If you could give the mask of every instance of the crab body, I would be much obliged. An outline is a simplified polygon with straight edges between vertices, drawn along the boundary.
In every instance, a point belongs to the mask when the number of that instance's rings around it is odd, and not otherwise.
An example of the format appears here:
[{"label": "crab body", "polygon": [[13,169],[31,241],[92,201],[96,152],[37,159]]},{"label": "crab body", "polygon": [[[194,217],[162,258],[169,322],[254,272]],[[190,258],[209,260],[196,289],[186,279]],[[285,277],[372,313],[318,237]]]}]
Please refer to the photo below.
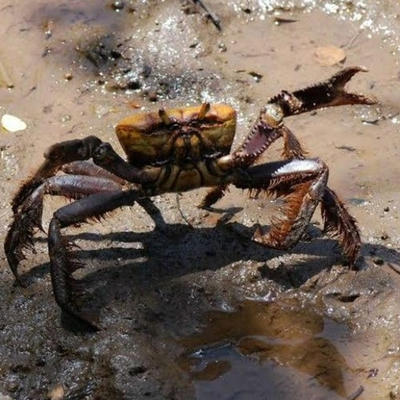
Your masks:
[{"label": "crab body", "polygon": [[[223,196],[228,185],[281,197],[285,205],[281,210],[282,216],[273,218],[269,231],[256,230],[253,238],[258,244],[281,249],[289,249],[299,241],[316,208],[320,204],[326,232],[336,236],[351,266],[355,263],[360,247],[360,235],[355,221],[337,195],[327,185],[329,168],[319,158],[306,158],[298,140],[283,122],[285,117],[325,107],[352,104],[374,104],[374,98],[348,92],[343,88],[355,73],[365,70],[355,66],[338,72],[326,81],[292,92],[284,91],[269,99],[243,143],[235,150],[231,151],[236,129],[236,111],[227,105],[205,103],[199,106],[166,110],[162,109],[157,113],[138,114],[125,119],[116,126],[116,133],[128,160],[121,158],[109,144],[94,136],[58,143],[50,147],[45,153],[45,159],[32,178],[23,183],[13,199],[12,206],[14,214],[5,242],[5,252],[12,271],[20,284],[25,284],[18,272],[18,267],[27,250],[32,248],[35,229],[41,227],[44,196],[48,194],[65,196],[77,200],[55,211],[48,230],[50,269],[55,299],[63,311],[94,329],[100,328],[94,318],[84,313],[78,304],[84,292],[72,273],[83,265],[74,255],[73,248],[62,233],[63,228],[97,218],[117,208],[137,203],[147,211],[157,225],[165,224],[159,211],[150,200],[151,196],[169,192],[181,192],[204,187],[211,188],[199,206],[208,209]],[[258,158],[278,139],[283,139],[284,146],[282,160],[255,164]]]},{"label": "crab body", "polygon": [[116,133],[121,145],[124,150],[131,165],[138,168],[144,168],[143,173],[148,181],[142,183],[143,191],[149,195],[161,194],[167,192],[182,192],[205,186],[212,187],[223,183],[222,171],[215,172],[219,169],[217,161],[220,157],[229,153],[235,136],[236,126],[236,111],[228,105],[204,103],[200,106],[177,109],[161,110],[157,113],[138,114],[123,120],[116,126]]}]

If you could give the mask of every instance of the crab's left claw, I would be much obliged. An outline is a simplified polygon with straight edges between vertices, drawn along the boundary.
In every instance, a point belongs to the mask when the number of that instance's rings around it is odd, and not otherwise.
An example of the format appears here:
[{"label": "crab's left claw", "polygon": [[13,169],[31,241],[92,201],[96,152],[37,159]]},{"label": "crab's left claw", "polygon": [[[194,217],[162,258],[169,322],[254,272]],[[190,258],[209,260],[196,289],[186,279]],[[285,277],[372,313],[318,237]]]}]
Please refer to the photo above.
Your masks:
[{"label": "crab's left claw", "polygon": [[356,73],[361,72],[368,72],[367,68],[356,66],[346,68],[338,72],[328,79],[317,84],[292,92],[283,91],[269,100],[268,104],[276,104],[281,110],[285,117],[311,111],[316,109],[335,106],[361,104],[370,105],[377,103],[377,99],[373,96],[347,92],[345,86]]},{"label": "crab's left claw", "polygon": [[368,69],[365,67],[357,67],[350,67],[346,68],[332,76],[325,84],[329,87],[327,87],[327,97],[332,96],[332,100],[327,99],[327,106],[336,106],[345,105],[362,104],[371,105],[377,103],[377,100],[374,96],[370,95],[367,96],[362,94],[356,93],[350,93],[345,90],[345,86],[356,73],[361,72],[368,72]]}]

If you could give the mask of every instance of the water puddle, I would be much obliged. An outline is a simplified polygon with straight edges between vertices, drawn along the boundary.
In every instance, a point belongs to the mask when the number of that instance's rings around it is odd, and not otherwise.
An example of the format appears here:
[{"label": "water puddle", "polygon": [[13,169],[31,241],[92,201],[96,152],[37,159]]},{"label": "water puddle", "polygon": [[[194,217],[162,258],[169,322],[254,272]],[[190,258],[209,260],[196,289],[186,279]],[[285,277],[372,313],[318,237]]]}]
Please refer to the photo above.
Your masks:
[{"label": "water puddle", "polygon": [[181,345],[186,349],[185,355],[180,358],[179,363],[193,381],[196,389],[196,398],[200,400],[281,399],[314,400],[319,399],[334,400],[363,397],[354,396],[366,378],[350,368],[351,360],[346,359],[346,348],[351,344],[350,331],[347,326],[328,319],[312,310],[301,307],[296,301],[292,300],[283,304],[278,302],[266,303],[247,301],[240,305],[237,311],[231,313],[216,311],[208,314],[205,325],[198,334],[180,340]]}]

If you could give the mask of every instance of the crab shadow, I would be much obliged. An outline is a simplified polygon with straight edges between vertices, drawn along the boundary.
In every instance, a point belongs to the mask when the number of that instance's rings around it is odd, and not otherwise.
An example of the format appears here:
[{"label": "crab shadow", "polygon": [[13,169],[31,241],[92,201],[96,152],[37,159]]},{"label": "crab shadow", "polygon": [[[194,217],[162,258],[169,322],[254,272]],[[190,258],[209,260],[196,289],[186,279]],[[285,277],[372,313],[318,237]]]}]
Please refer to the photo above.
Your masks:
[{"label": "crab shadow", "polygon": [[[306,263],[308,272],[294,287],[298,287],[314,275],[342,257],[335,240],[324,237],[316,237],[318,229],[313,228],[312,240],[302,241],[289,251],[277,250],[259,245],[251,239],[255,229],[236,222],[210,227],[192,227],[186,224],[167,224],[164,228],[146,232],[115,232],[103,234],[87,232],[64,236],[75,245],[74,257],[84,263],[85,276],[81,278],[89,283],[97,281],[100,274],[111,279],[119,274],[124,281],[124,275],[130,271],[135,275],[151,281],[157,278],[174,279],[190,273],[199,272],[207,270],[216,271],[233,263],[242,261],[265,262],[288,254],[297,255],[304,254],[308,260],[291,262],[290,268],[302,268]],[[43,278],[49,273],[49,263],[45,262],[32,268],[22,276],[28,285],[36,280]],[[47,243],[47,237],[36,238],[37,242]],[[279,268],[284,269],[290,265],[281,262]]]},{"label": "crab shadow", "polygon": [[[232,222],[215,227],[194,227],[184,224],[167,225],[162,229],[143,232],[81,233],[67,236],[70,241],[78,244],[73,256],[85,266],[76,273],[87,294],[84,304],[96,318],[105,309],[116,302],[121,302],[134,308],[142,301],[150,296],[158,302],[162,301],[162,296],[157,295],[172,285],[177,291],[185,291],[184,285],[195,276],[207,276],[214,279],[223,268],[228,271],[232,265],[239,266],[244,271],[256,270],[257,279],[267,285],[270,281],[284,289],[298,289],[311,278],[341,261],[340,249],[336,241],[322,236],[320,230],[311,226],[309,230],[310,241],[302,241],[289,252],[275,250],[258,245],[251,240],[254,229],[237,222]],[[379,254],[384,260],[395,263],[400,261],[400,253],[382,246],[364,244],[361,255]],[[23,278],[28,284],[46,277],[49,272],[49,263],[43,263],[34,267],[24,274]],[[365,262],[362,256],[357,267],[364,268]],[[273,268],[268,265],[274,258],[274,266],[278,259],[278,266]],[[232,276],[231,289],[237,284]],[[39,241],[47,240],[39,237]],[[190,297],[189,291],[186,295]]]}]

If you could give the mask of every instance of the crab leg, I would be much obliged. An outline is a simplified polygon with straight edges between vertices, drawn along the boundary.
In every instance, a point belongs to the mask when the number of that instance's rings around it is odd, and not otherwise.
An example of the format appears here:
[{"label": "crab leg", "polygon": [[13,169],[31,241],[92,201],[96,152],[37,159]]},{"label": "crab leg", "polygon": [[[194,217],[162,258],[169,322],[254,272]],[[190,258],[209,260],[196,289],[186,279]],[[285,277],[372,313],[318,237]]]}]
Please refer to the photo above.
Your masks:
[{"label": "crab leg", "polygon": [[[333,190],[326,186],[324,193],[321,199],[321,212],[324,223],[324,233],[333,237],[337,237],[340,244],[349,261],[350,266],[354,265],[361,247],[361,240],[360,235],[355,218],[351,215],[341,200]],[[285,143],[283,154],[284,159],[304,159],[305,153],[294,134],[286,127],[282,127]]]},{"label": "crab leg", "polygon": [[321,210],[324,223],[324,232],[332,236],[337,236],[351,267],[355,264],[361,245],[361,240],[356,222],[334,191],[327,187],[327,182],[329,173],[328,168],[320,159],[291,159],[293,160],[269,163],[251,167],[247,170],[237,170],[233,183],[236,187],[240,188],[266,192],[269,195],[274,195],[278,197],[284,197],[285,205],[281,210],[282,218],[272,218],[271,228],[268,233],[263,233],[259,227],[255,233],[253,239],[260,244],[281,249],[289,249],[299,241],[311,219],[317,205],[321,202]]},{"label": "crab leg", "polygon": [[70,175],[82,175],[100,177],[109,179],[114,181],[122,185],[126,184],[126,181],[98,166],[94,164],[90,161],[74,161],[64,165],[59,169],[63,172]]},{"label": "crab leg", "polygon": [[[63,168],[66,164],[70,164],[70,168],[79,168],[71,163],[77,161],[83,161],[91,159],[98,165],[106,171],[113,175],[122,179],[129,182],[136,183],[142,183],[151,178],[148,177],[139,170],[123,160],[112,148],[110,144],[103,142],[95,136],[89,136],[83,139],[66,141],[58,143],[48,148],[44,155],[45,160],[33,176],[22,185],[20,189],[14,197],[12,204],[14,213],[18,212],[26,199],[31,193],[47,179],[55,174]],[[98,173],[94,166],[92,174],[88,169],[87,174],[92,175]],[[112,168],[116,164],[119,168]],[[88,164],[85,165],[89,169]]]},{"label": "crab leg", "polygon": [[274,218],[269,232],[264,235],[259,228],[254,235],[254,240],[261,244],[275,248],[286,249],[290,248],[298,242],[302,235],[324,193],[328,177],[328,167],[320,159],[307,159],[303,160],[295,159],[290,161],[283,161],[254,166],[237,174],[234,185],[239,188],[261,191],[265,191],[268,195],[285,196],[285,205],[282,210],[283,218]]},{"label": "crab leg", "polygon": [[324,233],[338,238],[340,244],[349,261],[350,266],[354,265],[361,247],[361,240],[360,235],[355,218],[351,216],[347,209],[333,190],[326,186],[321,202],[321,212],[324,222]]},{"label": "crab leg", "polygon": [[18,268],[20,261],[24,259],[24,249],[33,249],[33,236],[35,228],[43,230],[42,225],[43,199],[46,194],[59,195],[59,194],[71,198],[81,198],[88,195],[100,192],[107,192],[121,190],[121,186],[115,182],[108,179],[88,176],[66,175],[64,176],[53,176],[46,180],[31,193],[25,200],[15,215],[5,240],[4,249],[11,269],[18,282],[23,286],[25,286],[19,275]]},{"label": "crab leg", "polygon": [[[25,182],[13,200],[14,218],[5,240],[4,249],[12,271],[18,282],[23,286],[25,286],[18,273],[18,264],[25,258],[24,250],[33,248],[33,238],[35,227],[43,230],[41,222],[43,207],[43,199],[46,194],[63,196],[77,199],[97,193],[105,193],[122,189],[127,184],[126,177],[137,183],[149,178],[117,156],[109,144],[101,142],[97,137],[90,136],[81,140],[66,141],[51,146],[45,153],[45,160],[31,179]],[[159,209],[152,202],[150,198],[137,196],[136,202],[148,213],[158,228],[164,228],[166,224]],[[100,166],[84,161],[91,158],[102,166]],[[75,175],[54,175],[59,171]],[[121,172],[121,176],[113,174]]]},{"label": "crab leg", "polygon": [[94,136],[89,136],[81,140],[72,140],[59,143],[48,148],[44,155],[45,160],[33,176],[22,185],[12,200],[12,208],[14,213],[18,212],[22,206],[26,198],[39,186],[48,178],[56,174],[63,165],[74,161],[90,159],[95,148],[96,148],[102,143],[100,139]]},{"label": "crab leg", "polygon": [[61,208],[55,212],[49,226],[49,251],[51,266],[51,276],[55,299],[63,311],[83,322],[93,329],[98,330],[100,328],[94,320],[94,316],[86,315],[79,309],[79,299],[84,296],[84,292],[79,283],[72,275],[74,271],[82,267],[82,264],[74,258],[72,250],[72,244],[67,241],[61,233],[61,229],[75,224],[85,222],[90,219],[98,219],[106,213],[123,206],[132,206],[137,200],[141,193],[136,190],[130,190],[128,191],[115,191],[107,193],[99,193],[91,195]]},{"label": "crab leg", "polygon": [[[118,183],[122,186],[125,186],[127,182],[126,180],[110,172],[110,163],[108,163],[109,167],[109,170],[107,170],[99,166],[87,161],[76,161],[62,166],[61,170],[68,174],[93,176],[106,178]],[[158,208],[149,197],[138,197],[137,202],[146,212],[152,219],[158,229],[165,229],[166,224],[160,211]],[[110,145],[107,144],[107,151],[116,154]],[[128,165],[128,168],[133,168],[121,158],[118,156],[121,162]]]}]

